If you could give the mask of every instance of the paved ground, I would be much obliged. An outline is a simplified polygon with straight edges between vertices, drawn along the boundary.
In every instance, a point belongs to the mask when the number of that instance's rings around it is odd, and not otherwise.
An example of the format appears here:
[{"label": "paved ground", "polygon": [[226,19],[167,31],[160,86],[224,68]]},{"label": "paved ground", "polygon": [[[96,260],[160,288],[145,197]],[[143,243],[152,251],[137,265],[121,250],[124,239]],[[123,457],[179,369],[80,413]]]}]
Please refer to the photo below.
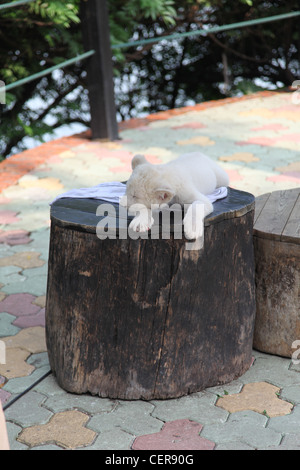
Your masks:
[{"label": "paved ground", "polygon": [[230,99],[154,115],[142,120],[132,120],[122,127],[119,141],[107,143],[91,142],[85,135],[65,138],[16,155],[0,165],[0,339],[6,344],[6,364],[0,365],[0,398],[4,407],[11,449],[104,449],[109,450],[132,449],[169,449],[300,449],[300,366],[289,359],[253,351],[254,363],[245,374],[234,382],[177,399],[158,401],[121,401],[89,396],[72,395],[59,388],[51,374],[45,376],[49,370],[45,341],[45,303],[49,233],[49,202],[57,195],[70,189],[91,186],[101,182],[125,180],[130,173],[130,161],[134,153],[145,153],[152,162],[165,162],[184,152],[200,149],[219,162],[229,174],[232,187],[252,192],[256,196],[273,190],[300,187],[300,105],[292,102],[292,93],[272,93],[266,92],[242,99]]}]

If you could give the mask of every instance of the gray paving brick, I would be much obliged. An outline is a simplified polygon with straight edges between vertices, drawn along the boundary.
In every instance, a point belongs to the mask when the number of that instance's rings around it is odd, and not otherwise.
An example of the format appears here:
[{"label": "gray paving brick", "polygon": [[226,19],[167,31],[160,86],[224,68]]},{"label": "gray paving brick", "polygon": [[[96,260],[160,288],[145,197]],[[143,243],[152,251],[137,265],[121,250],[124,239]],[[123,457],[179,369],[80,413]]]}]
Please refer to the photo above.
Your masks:
[{"label": "gray paving brick", "polygon": [[151,403],[141,401],[129,402],[121,401],[115,410],[109,413],[95,414],[86,426],[97,432],[101,432],[112,431],[116,429],[122,429],[122,430],[137,436],[160,431],[161,427],[163,426],[163,422],[151,416],[154,407]]},{"label": "gray paving brick", "polygon": [[249,445],[239,441],[235,441],[233,442],[229,442],[222,444],[216,446],[214,450],[255,450],[255,448],[250,446]]},{"label": "gray paving brick", "polygon": [[164,421],[171,421],[179,419],[189,419],[204,424],[224,422],[227,420],[229,413],[225,410],[215,406],[214,405],[217,399],[217,396],[210,393],[204,393],[200,392],[177,399],[155,401],[151,401],[155,406],[152,416]]},{"label": "gray paving brick", "polygon": [[110,412],[114,409],[116,405],[114,401],[108,399],[90,396],[91,395],[76,395],[68,393],[60,394],[53,397],[49,398],[44,402],[44,406],[52,411],[56,413],[61,411],[73,409],[77,409],[90,414],[94,414],[104,412]]},{"label": "gray paving brick", "polygon": [[18,394],[24,392],[27,388],[31,386],[37,381],[46,373],[49,371],[49,365],[45,365],[38,368],[32,372],[29,376],[14,378],[9,380],[3,387],[3,389],[11,393],[12,394]]},{"label": "gray paving brick", "polygon": [[275,430],[284,434],[296,434],[300,435],[300,406],[296,405],[290,414],[283,416],[279,416],[271,418],[268,425],[269,429]]},{"label": "gray paving brick", "polygon": [[294,404],[300,404],[300,387],[298,383],[297,385],[293,385],[283,386],[282,390],[280,395],[282,399],[292,402]]},{"label": "gray paving brick", "polygon": [[255,362],[249,370],[238,379],[246,384],[246,383],[263,381],[269,382],[281,388],[284,386],[296,384],[300,384],[300,374],[296,371],[290,369],[291,361],[289,358],[285,358],[259,353],[260,354],[255,353]]},{"label": "gray paving brick", "polygon": [[93,445],[84,448],[81,450],[129,450],[131,447],[135,438],[133,435],[126,432],[121,429],[116,429],[100,433],[96,439]]},{"label": "gray paving brick", "polygon": [[48,376],[44,379],[44,380],[35,386],[35,390],[49,397],[55,396],[61,394],[66,394],[67,392],[60,387],[57,382],[54,376],[52,374]]},{"label": "gray paving brick", "polygon": [[21,443],[17,441],[17,437],[22,430],[22,428],[14,423],[8,422],[7,423],[7,433],[9,442],[10,450],[14,451],[15,450],[27,450],[28,448],[26,445]]},{"label": "gray paving brick", "polygon": [[268,446],[275,445],[279,445],[282,437],[279,429],[279,432],[266,426],[267,424],[268,418],[258,413],[251,411],[244,411],[242,412],[232,413],[225,423],[218,423],[205,425],[201,433],[201,436],[213,441],[218,445],[226,445],[233,442],[245,444],[256,449],[263,449]]},{"label": "gray paving brick", "polygon": [[24,396],[10,406],[5,412],[6,420],[11,421],[24,427],[31,426],[35,424],[41,424],[45,423],[50,419],[53,414],[48,410],[42,407],[41,404],[45,401],[45,397],[34,391],[30,391]]}]

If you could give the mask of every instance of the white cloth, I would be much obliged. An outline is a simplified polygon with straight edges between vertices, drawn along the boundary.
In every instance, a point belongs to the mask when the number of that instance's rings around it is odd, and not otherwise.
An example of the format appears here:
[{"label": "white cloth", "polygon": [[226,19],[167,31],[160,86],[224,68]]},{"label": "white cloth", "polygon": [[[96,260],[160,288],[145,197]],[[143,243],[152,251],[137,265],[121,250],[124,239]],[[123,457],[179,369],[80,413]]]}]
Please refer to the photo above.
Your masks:
[{"label": "white cloth", "polygon": [[220,188],[216,188],[211,194],[205,196],[210,200],[211,203],[213,203],[217,200],[222,199],[226,197],[228,193],[227,187],[218,187]]},{"label": "white cloth", "polygon": [[[88,198],[104,200],[111,203],[119,203],[120,198],[125,195],[126,187],[126,183],[114,182],[107,182],[88,188],[73,189],[56,197],[50,205],[60,198]],[[215,190],[210,194],[206,196],[212,203],[227,196],[227,187],[220,187]]]},{"label": "white cloth", "polygon": [[105,183],[102,183],[98,185],[88,188],[73,189],[56,197],[51,204],[53,204],[57,199],[64,198],[86,198],[99,199],[107,201],[113,203],[119,203],[120,198],[125,195],[126,188],[126,184],[118,182],[109,182]]}]

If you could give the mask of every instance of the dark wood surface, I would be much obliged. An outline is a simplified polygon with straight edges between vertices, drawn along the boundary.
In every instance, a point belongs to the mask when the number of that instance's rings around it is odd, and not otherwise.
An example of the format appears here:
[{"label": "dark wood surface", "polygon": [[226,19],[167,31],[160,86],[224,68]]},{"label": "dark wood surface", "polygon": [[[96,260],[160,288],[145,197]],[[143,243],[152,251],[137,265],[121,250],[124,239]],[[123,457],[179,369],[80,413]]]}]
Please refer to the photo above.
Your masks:
[{"label": "dark wood surface", "polygon": [[289,190],[283,190],[265,194],[256,198],[256,203],[254,227],[254,232],[255,236],[281,241],[291,242],[293,243],[300,244],[300,188],[296,188]]},{"label": "dark wood surface", "polygon": [[293,350],[293,342],[300,337],[300,300],[299,296],[300,288],[300,188],[278,191],[260,196],[256,200],[254,231],[255,274],[256,290],[256,316],[254,338],[254,347],[261,351],[286,357],[291,357]]},{"label": "dark wood surface", "polygon": [[[51,208],[51,219],[57,224],[65,228],[70,228],[88,232],[95,233],[97,225],[102,217],[96,215],[97,207],[101,204],[107,204],[107,202],[96,199],[62,198],[54,202]],[[228,193],[227,197],[219,200],[214,203],[214,211],[206,217],[205,222],[206,226],[216,223],[221,220],[228,219],[241,216],[253,209],[254,200],[254,196],[250,193],[228,188]],[[119,204],[110,204],[113,210],[111,214],[114,219],[117,215],[117,228],[127,229],[133,217],[129,215],[123,216],[124,212],[119,213]],[[151,237],[151,230],[148,235]]]},{"label": "dark wood surface", "polygon": [[[125,399],[154,399],[178,397],[235,379],[247,370],[251,363],[255,307],[253,243],[252,237],[254,210],[254,197],[248,193],[230,190],[228,198],[215,204],[215,211],[206,220],[203,250],[186,250],[186,239],[129,239],[101,240],[96,236],[95,227],[99,220],[94,213],[100,201],[86,200],[60,200],[53,205],[51,211],[51,227],[46,310],[46,336],[50,365],[61,387],[73,393],[90,393],[105,397]],[[124,224],[131,222],[129,217]]]}]

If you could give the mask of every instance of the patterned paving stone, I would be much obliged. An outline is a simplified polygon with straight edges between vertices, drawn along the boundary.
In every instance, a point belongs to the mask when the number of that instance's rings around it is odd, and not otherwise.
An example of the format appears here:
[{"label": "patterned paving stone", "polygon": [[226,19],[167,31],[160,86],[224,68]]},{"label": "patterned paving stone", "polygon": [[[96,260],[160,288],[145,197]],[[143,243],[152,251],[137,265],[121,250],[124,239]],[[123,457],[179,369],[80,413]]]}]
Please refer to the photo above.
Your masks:
[{"label": "patterned paving stone", "polygon": [[177,145],[183,146],[190,145],[208,146],[215,145],[215,142],[208,137],[206,136],[196,136],[198,137],[193,137],[189,139],[177,141]]},{"label": "patterned paving stone", "polygon": [[228,412],[220,408],[214,406],[216,400],[216,396],[210,393],[198,392],[179,399],[160,400],[150,401],[155,407],[152,413],[152,416],[166,422],[170,421],[183,419],[187,418],[193,421],[200,422],[204,425],[216,422],[225,422],[228,417]]},{"label": "patterned paving stone", "polygon": [[251,129],[254,131],[261,131],[265,130],[269,131],[269,130],[273,131],[277,131],[284,130],[288,129],[288,127],[283,125],[279,123],[271,123],[273,124],[268,124],[258,127]]},{"label": "patterned paving stone", "polygon": [[18,377],[22,377],[30,375],[33,371],[34,367],[28,364],[26,361],[30,354],[28,351],[18,348],[8,348],[6,351],[6,364],[0,364],[0,374],[8,379],[10,379]]},{"label": "patterned paving stone", "polygon": [[45,327],[45,309],[41,309],[37,314],[23,316],[19,317],[14,320],[13,325],[14,325],[20,328],[41,327]]},{"label": "patterned paving stone", "polygon": [[0,225],[7,225],[12,224],[18,221],[17,212],[10,211],[6,210],[0,210]]},{"label": "patterned paving stone", "polygon": [[275,446],[267,448],[267,450],[300,450],[300,435],[298,434],[289,434],[285,436],[284,436],[282,441],[279,446]]},{"label": "patterned paving stone", "polygon": [[281,391],[281,395],[282,399],[286,400],[294,404],[300,404],[300,385],[298,384],[296,385],[288,385],[283,387]]},{"label": "patterned paving stone", "polygon": [[50,177],[40,178],[37,177],[33,175],[25,175],[20,179],[18,183],[21,187],[28,188],[37,187],[35,188],[40,188],[52,191],[54,190],[55,191],[63,189],[63,185],[61,183],[59,179]]},{"label": "patterned paving stone", "polygon": [[47,423],[53,414],[48,410],[40,405],[45,401],[45,397],[39,394],[34,391],[28,392],[27,397],[22,397],[16,401],[14,405],[8,408],[5,413],[6,420],[13,422],[18,425],[25,426],[31,426],[40,423]]},{"label": "patterned paving stone", "polygon": [[18,441],[23,443],[31,447],[54,442],[59,445],[67,449],[72,449],[89,445],[93,442],[96,437],[96,433],[85,427],[86,424],[89,419],[89,416],[79,411],[74,410],[59,413],[54,415],[47,424],[33,426],[25,429],[18,435]]},{"label": "patterned paving stone", "polygon": [[28,351],[33,354],[46,351],[47,350],[46,346],[45,335],[45,329],[41,327],[34,327],[30,328],[26,328],[20,331],[14,336],[4,337],[2,339],[5,343],[7,348],[19,348],[24,349]]},{"label": "patterned paving stone", "polygon": [[13,325],[13,323],[16,319],[16,317],[8,313],[4,312],[0,313],[0,336],[1,338],[7,336],[15,335],[20,330],[17,326]]},{"label": "patterned paving stone", "polygon": [[33,304],[34,300],[35,300],[35,296],[25,293],[19,294],[13,294],[6,297],[0,304],[0,312],[7,312],[19,317],[19,316],[35,314],[40,311],[40,307]]},{"label": "patterned paving stone", "polygon": [[46,304],[46,295],[42,295],[44,296],[40,296],[36,298],[33,302],[33,304],[38,306],[42,308],[44,308]]},{"label": "patterned paving stone", "polygon": [[37,371],[41,372],[41,375],[43,375],[43,370],[44,372],[45,368],[47,373],[50,369],[49,363],[48,354],[47,352],[42,352],[38,353],[32,354],[31,355],[27,360],[28,364],[33,365]]},{"label": "patterned paving stone", "polygon": [[190,122],[180,125],[174,126],[171,128],[175,130],[182,129],[199,129],[207,127],[207,126],[199,122]]},{"label": "patterned paving stone", "polygon": [[0,401],[3,406],[9,399],[10,399],[11,395],[10,393],[4,390],[3,391],[0,387]]},{"label": "patterned paving stone", "polygon": [[[22,280],[22,276],[21,273],[22,269],[16,266],[6,266],[4,267],[0,267],[0,280],[3,281],[4,285],[6,285],[12,282],[20,280]],[[1,303],[3,299],[2,298]]]},{"label": "patterned paving stone", "polygon": [[249,162],[258,161],[260,160],[258,157],[254,156],[254,154],[250,152],[237,152],[227,156],[220,156],[219,159],[221,161],[225,161],[223,162],[230,161],[236,161]]},{"label": "patterned paving stone", "polygon": [[[2,388],[13,395],[21,394],[30,387],[31,387],[46,374],[48,373],[50,368],[49,363],[47,359],[47,352],[42,355],[32,355],[27,358],[27,363],[31,365],[34,371],[29,375],[25,376],[19,376],[8,380]],[[44,364],[41,364],[41,360],[43,360]],[[38,356],[38,362],[36,358]],[[38,368],[35,367],[38,366]]]},{"label": "patterned paving stone", "polygon": [[95,441],[92,445],[85,448],[87,450],[107,450],[105,451],[112,450],[130,450],[135,437],[119,428],[116,428],[112,431],[101,432],[98,436]]},{"label": "patterned paving stone", "polygon": [[265,382],[259,382],[255,383],[246,384],[240,393],[232,395],[226,395],[218,399],[216,406],[223,408],[232,413],[245,410],[252,410],[266,415],[271,417],[289,414],[293,407],[293,405],[279,398],[280,388]]},{"label": "patterned paving stone", "polygon": [[48,398],[45,403],[46,407],[55,413],[66,410],[76,409],[80,411],[84,411],[91,414],[104,413],[109,413],[114,410],[117,405],[115,402],[109,399],[95,397],[88,395],[76,395],[65,392]]},{"label": "patterned paving stone", "polygon": [[158,433],[151,434],[137,437],[134,442],[132,448],[135,450],[213,450],[216,444],[200,436],[199,435],[203,427],[201,424],[185,419],[186,420],[181,420],[165,423],[161,431]]},{"label": "patterned paving stone", "polygon": [[18,442],[17,439],[18,434],[21,432],[22,428],[14,423],[8,422],[7,423],[7,427],[8,437],[10,445],[10,450],[12,451],[27,450],[28,446]]},{"label": "patterned paving stone", "polygon": [[11,246],[18,245],[23,245],[27,244],[31,242],[31,240],[29,236],[29,232],[25,230],[16,230],[4,231],[0,230],[0,244],[4,243]]},{"label": "patterned paving stone", "polygon": [[18,276],[18,278],[13,279],[5,286],[5,290],[7,294],[16,295],[20,292],[24,292],[28,295],[34,295],[38,296],[45,295],[46,291],[47,281],[47,276],[40,276],[36,275],[38,276],[33,276],[29,279],[23,276]]},{"label": "patterned paving stone", "polygon": [[109,413],[96,414],[91,419],[88,426],[95,431],[100,432],[112,431],[116,428],[120,428],[124,431],[137,436],[142,434],[156,432],[160,430],[163,423],[159,420],[151,416],[154,407],[150,403],[138,401],[134,402],[120,402],[113,412]]},{"label": "patterned paving stone", "polygon": [[300,407],[296,405],[290,415],[282,416],[271,418],[268,424],[268,428],[275,431],[280,432],[286,435],[289,434],[295,434],[300,435]]},{"label": "patterned paving stone", "polygon": [[239,380],[245,384],[257,381],[258,382],[266,381],[280,388],[284,386],[299,384],[300,387],[300,374],[295,374],[290,368],[291,363],[290,359],[265,354],[254,351],[255,360],[252,366]]},{"label": "patterned paving stone", "polygon": [[296,173],[300,172],[300,161],[296,161],[291,163],[290,163],[287,165],[279,167],[276,167],[275,170],[276,171],[284,173],[292,172],[296,172]]},{"label": "patterned paving stone", "polygon": [[44,380],[36,385],[35,390],[49,398],[54,397],[59,397],[59,395],[67,396],[69,394],[59,386],[54,376],[52,374],[47,376]]},{"label": "patterned paving stone", "polygon": [[[231,414],[225,423],[218,423],[205,425],[201,433],[201,436],[219,444],[222,445],[232,442],[240,442],[256,449],[263,449],[268,446],[273,445],[279,445],[282,438],[281,432],[271,429],[269,425],[266,427],[268,418],[258,413],[251,411],[243,411]],[[279,418],[271,418],[275,420]]]},{"label": "patterned paving stone", "polygon": [[256,448],[249,446],[249,445],[239,441],[232,441],[226,443],[217,445],[214,450],[219,450],[224,451],[229,450],[233,451],[242,450],[253,450]]},{"label": "patterned paving stone", "polygon": [[41,254],[40,253],[30,252],[26,251],[28,252],[16,253],[11,256],[0,258],[0,267],[3,266],[9,266],[11,265],[18,266],[24,269],[29,268],[39,267],[44,265],[46,261],[39,259]]}]

